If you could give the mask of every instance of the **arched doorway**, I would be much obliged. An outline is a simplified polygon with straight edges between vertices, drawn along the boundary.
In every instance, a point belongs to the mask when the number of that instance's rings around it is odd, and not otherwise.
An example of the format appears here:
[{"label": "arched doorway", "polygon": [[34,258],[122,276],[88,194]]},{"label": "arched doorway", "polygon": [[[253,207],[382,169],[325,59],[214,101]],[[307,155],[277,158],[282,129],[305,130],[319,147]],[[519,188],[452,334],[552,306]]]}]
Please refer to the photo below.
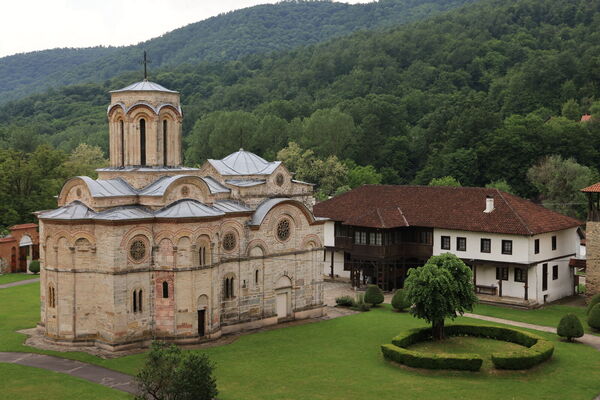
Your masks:
[{"label": "arched doorway", "polygon": [[198,337],[202,337],[206,336],[207,319],[208,301],[208,297],[205,295],[201,295],[198,299],[197,307],[198,325]]},{"label": "arched doorway", "polygon": [[275,286],[276,298],[276,311],[278,320],[287,319],[290,315],[291,305],[292,283],[290,278],[285,275],[279,278]]},{"label": "arched doorway", "polygon": [[18,272],[27,272],[28,268],[29,261],[31,260],[33,243],[32,238],[28,235],[23,235],[19,243],[19,259]]}]

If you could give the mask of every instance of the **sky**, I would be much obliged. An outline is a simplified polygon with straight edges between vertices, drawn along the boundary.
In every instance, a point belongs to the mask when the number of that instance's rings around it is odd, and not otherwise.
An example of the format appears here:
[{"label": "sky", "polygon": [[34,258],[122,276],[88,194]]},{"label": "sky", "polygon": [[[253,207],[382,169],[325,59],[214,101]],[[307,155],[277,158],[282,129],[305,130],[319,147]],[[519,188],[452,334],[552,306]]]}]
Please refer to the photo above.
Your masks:
[{"label": "sky", "polygon": [[[279,0],[10,0],[1,6],[3,17],[0,26],[0,57],[25,52],[61,47],[86,47],[102,45],[120,46],[134,44],[153,38],[180,27],[226,12],[259,4],[274,3]],[[342,0],[347,3],[366,3],[374,0]]]}]

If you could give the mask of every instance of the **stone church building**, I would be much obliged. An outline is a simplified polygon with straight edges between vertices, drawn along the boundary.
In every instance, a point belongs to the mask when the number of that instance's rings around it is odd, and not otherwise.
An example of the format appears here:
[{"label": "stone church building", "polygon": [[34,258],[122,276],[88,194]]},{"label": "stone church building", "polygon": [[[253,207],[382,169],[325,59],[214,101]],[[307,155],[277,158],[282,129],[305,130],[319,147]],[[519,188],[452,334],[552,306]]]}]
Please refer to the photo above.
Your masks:
[{"label": "stone church building", "polygon": [[280,161],[269,162],[242,149],[220,160],[208,160],[200,169],[182,167],[181,140],[182,113],[178,93],[144,80],[113,92],[108,110],[110,145],[110,167],[98,170],[98,179],[82,176],[68,180],[58,195],[58,209],[39,213],[41,276],[41,328],[48,340],[58,343],[92,345],[111,350],[147,346],[152,339],[170,340],[179,343],[193,343],[216,338],[223,334],[275,324],[281,321],[321,316],[323,311],[323,238],[324,220],[313,216],[312,185],[296,180]]}]

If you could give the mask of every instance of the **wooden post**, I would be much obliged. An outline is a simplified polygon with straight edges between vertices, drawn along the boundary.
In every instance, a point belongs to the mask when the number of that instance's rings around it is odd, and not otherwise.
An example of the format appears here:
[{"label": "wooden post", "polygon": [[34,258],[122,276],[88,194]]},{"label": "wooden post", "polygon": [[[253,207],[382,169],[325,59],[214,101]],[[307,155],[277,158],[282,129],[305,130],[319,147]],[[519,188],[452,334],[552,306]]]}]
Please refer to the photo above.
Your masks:
[{"label": "wooden post", "polygon": [[524,294],[524,300],[528,301],[528,271],[529,267],[525,268],[525,273],[524,271],[525,277]]},{"label": "wooden post", "polygon": [[[501,274],[499,282],[499,297],[502,297],[502,276]],[[502,271],[501,273],[502,274]]]},{"label": "wooden post", "polygon": [[333,281],[334,277],[334,249],[332,249],[331,252],[331,256],[330,275]]}]

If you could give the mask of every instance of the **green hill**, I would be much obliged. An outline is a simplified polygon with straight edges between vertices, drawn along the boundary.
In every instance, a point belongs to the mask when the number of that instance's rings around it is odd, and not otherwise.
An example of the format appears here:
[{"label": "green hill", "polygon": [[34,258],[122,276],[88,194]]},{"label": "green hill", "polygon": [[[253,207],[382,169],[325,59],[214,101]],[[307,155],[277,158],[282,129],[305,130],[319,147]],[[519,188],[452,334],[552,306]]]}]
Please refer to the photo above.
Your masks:
[{"label": "green hill", "polygon": [[49,87],[86,82],[101,82],[124,72],[138,70],[142,51],[147,49],[152,59],[151,68],[170,67],[182,64],[236,59],[244,55],[277,51],[312,44],[359,30],[393,26],[421,19],[454,8],[472,0],[382,0],[374,3],[352,5],[327,1],[287,1],[272,5],[261,5],[231,12],[191,24],[137,45],[124,47],[101,47],[77,49],[54,49],[0,58],[0,103],[19,98],[32,93],[38,93]]},{"label": "green hill", "polygon": [[[361,32],[319,44],[278,53],[250,55],[234,61],[185,65],[156,71],[152,80],[182,93],[187,163],[196,164],[208,157],[217,158],[237,149],[242,141],[244,148],[270,158],[293,140],[322,159],[332,154],[361,166],[372,165],[386,183],[408,183],[427,184],[432,178],[452,176],[465,185],[481,185],[505,179],[519,195],[535,197],[541,192],[527,178],[527,170],[545,156],[554,154],[573,159],[596,172],[600,162],[600,122],[579,123],[580,114],[594,110],[600,116],[600,0],[579,0],[568,2],[553,0],[488,0],[411,25],[383,31]],[[0,106],[0,145],[28,151],[45,142],[70,152],[80,141],[98,145],[107,150],[106,106],[109,100],[107,92],[139,79],[139,73],[130,73],[101,83],[65,87]]]}]

